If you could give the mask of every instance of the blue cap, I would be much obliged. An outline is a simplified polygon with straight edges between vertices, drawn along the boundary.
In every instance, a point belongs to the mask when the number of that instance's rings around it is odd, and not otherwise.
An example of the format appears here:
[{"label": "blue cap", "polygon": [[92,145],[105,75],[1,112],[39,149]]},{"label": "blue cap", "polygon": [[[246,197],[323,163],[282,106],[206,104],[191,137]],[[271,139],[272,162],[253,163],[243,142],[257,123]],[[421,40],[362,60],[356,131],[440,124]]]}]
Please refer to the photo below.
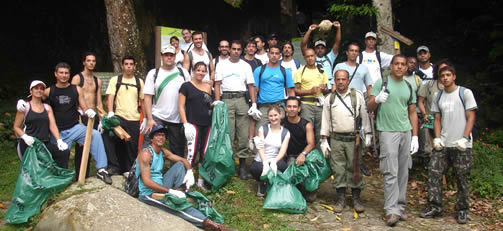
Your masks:
[{"label": "blue cap", "polygon": [[160,125],[156,125],[156,126],[152,128],[150,133],[149,136],[151,138],[153,138],[156,133],[163,132],[166,136],[168,131],[164,126]]}]

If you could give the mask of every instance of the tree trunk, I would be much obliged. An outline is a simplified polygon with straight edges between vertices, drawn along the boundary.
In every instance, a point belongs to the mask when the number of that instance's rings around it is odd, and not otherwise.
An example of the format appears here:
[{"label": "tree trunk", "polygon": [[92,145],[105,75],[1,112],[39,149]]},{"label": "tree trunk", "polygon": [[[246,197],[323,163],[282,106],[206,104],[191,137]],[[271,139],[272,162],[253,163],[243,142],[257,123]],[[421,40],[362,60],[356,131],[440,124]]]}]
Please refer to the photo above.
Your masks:
[{"label": "tree trunk", "polygon": [[372,0],[373,7],[374,7],[379,11],[376,17],[377,25],[377,35],[380,40],[378,44],[379,46],[379,50],[385,52],[389,54],[394,54],[394,47],[392,39],[390,36],[382,32],[380,28],[381,26],[385,26],[389,28],[393,29],[393,16],[392,9],[391,0]]},{"label": "tree trunk", "polygon": [[139,33],[132,0],[104,0],[107,13],[107,21],[109,40],[111,52],[113,67],[114,72],[122,72],[121,65],[122,58],[127,55],[133,56],[137,62],[135,74],[143,79],[147,71],[144,52]]}]

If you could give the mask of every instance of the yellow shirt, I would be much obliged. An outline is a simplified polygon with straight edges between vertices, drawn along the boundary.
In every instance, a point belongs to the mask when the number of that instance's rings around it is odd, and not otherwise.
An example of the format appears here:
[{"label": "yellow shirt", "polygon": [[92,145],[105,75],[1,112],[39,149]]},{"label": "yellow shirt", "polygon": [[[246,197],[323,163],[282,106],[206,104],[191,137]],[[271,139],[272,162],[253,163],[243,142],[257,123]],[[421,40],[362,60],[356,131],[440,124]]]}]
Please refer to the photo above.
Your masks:
[{"label": "yellow shirt", "polygon": [[[314,86],[318,86],[322,84],[326,85],[328,82],[328,78],[326,72],[323,72],[323,74],[319,72],[318,68],[311,69],[306,67],[305,70],[304,67],[306,66],[301,66],[295,73],[294,78],[294,82],[295,84],[299,83],[300,85],[300,89],[303,90],[309,90],[313,88]],[[301,97],[323,97],[323,93],[321,91],[316,95],[305,95]],[[314,105],[316,104],[316,102],[312,102],[302,101],[303,104],[307,104]],[[301,72],[304,70],[304,74]]]},{"label": "yellow shirt", "polygon": [[[125,83],[133,85],[131,86],[121,85],[114,100],[116,105],[115,115],[119,116],[126,120],[133,121],[140,121],[140,115],[138,111],[138,95],[137,97],[138,89],[133,86],[137,84],[135,78],[124,78],[123,76],[122,81],[123,85]],[[106,93],[106,95],[114,95],[116,90],[116,86],[118,77],[116,76],[110,79]],[[144,84],[142,79],[139,79],[141,87],[140,88],[140,94],[139,98],[142,99],[144,98],[143,91]]]}]

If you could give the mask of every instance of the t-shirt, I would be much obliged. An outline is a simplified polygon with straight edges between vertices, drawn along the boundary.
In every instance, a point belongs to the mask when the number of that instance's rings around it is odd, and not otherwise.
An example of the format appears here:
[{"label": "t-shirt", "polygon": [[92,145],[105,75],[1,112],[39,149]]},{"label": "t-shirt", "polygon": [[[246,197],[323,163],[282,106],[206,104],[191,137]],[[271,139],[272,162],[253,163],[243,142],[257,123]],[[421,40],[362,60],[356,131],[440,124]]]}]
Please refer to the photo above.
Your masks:
[{"label": "t-shirt", "polygon": [[[393,55],[388,54],[380,51],[381,65],[380,67],[377,58],[375,49],[372,53],[367,53],[366,51],[362,51],[363,59],[361,63],[362,64],[366,65],[369,71],[371,77],[374,83],[379,79],[381,78],[381,72],[380,68],[388,67],[390,64]],[[357,62],[360,63],[359,57],[358,55],[357,60]]]},{"label": "t-shirt", "polygon": [[290,133],[290,137],[288,146],[287,151],[287,156],[296,158],[304,149],[307,146],[306,127],[309,122],[305,119],[300,117],[300,121],[297,123],[290,123],[287,117],[283,118],[281,123]]},{"label": "t-shirt", "polygon": [[330,52],[329,52],[325,55],[321,57],[316,56],[316,60],[315,62],[317,66],[318,64],[322,66],[322,71],[323,69],[326,74],[327,72],[328,81],[327,85],[328,89],[332,89],[331,88],[333,80],[333,76],[329,73],[332,73],[333,65],[335,65],[335,61],[339,53],[335,54],[332,49],[330,49]]},{"label": "t-shirt", "polygon": [[[151,179],[155,182],[160,185],[163,185],[163,176],[162,171],[164,164],[164,160],[163,153],[161,150],[159,153],[155,153],[153,149],[152,149],[150,145],[148,149],[152,152],[152,161],[150,167],[150,171]],[[153,191],[153,190],[144,185],[144,184],[140,176],[140,167],[138,161],[136,161],[136,175],[139,179],[138,188],[139,186],[139,195],[144,196],[148,196],[152,195]]]},{"label": "t-shirt", "polygon": [[254,57],[254,59],[253,60],[249,60],[245,58],[244,57],[243,55],[242,57],[240,58],[251,66],[253,72],[257,67],[258,67],[262,65],[262,62],[258,59]]},{"label": "t-shirt", "polygon": [[50,86],[49,103],[52,108],[57,127],[61,131],[71,128],[76,124],[79,123],[79,114],[77,110],[78,106],[78,100],[79,96],[76,85],[70,85],[64,88],[60,88],[55,85]]},{"label": "t-shirt", "polygon": [[280,62],[281,66],[283,66],[285,69],[290,70],[291,73],[296,73],[294,72],[298,69],[297,68],[296,64],[293,58],[292,60],[288,61],[281,60]]},{"label": "t-shirt", "polygon": [[[281,136],[282,132],[285,128],[281,126],[281,130],[276,132],[272,131],[272,129],[270,128],[270,124],[266,124],[269,128],[267,135],[264,139],[265,140],[264,151],[264,155],[267,161],[268,160],[273,160],[279,153],[282,144],[281,140]],[[260,155],[257,150],[257,153],[255,157],[255,161],[262,162]],[[285,141],[290,138],[290,133],[288,131],[283,141]],[[263,134],[263,127],[260,127],[258,131]]]},{"label": "t-shirt", "polygon": [[[399,81],[395,81],[391,76],[387,76],[387,88],[389,92],[389,95],[386,102],[379,104],[376,123],[376,127],[378,131],[399,132],[410,131],[412,128],[409,120],[408,105],[409,98],[411,93],[405,80]],[[382,86],[382,79],[378,79],[375,84],[370,95],[376,96],[380,93]],[[412,91],[412,99],[411,104],[416,104],[416,95],[414,91]]]},{"label": "t-shirt", "polygon": [[[409,82],[413,90],[417,94],[420,88],[421,88],[422,82],[419,76],[415,75],[410,75],[412,76],[406,76],[402,77],[408,82]],[[417,76],[417,80],[416,78]]]},{"label": "t-shirt", "polygon": [[[116,108],[114,113],[119,116],[126,120],[131,121],[140,121],[140,114],[138,110],[138,90],[135,86],[136,82],[135,78],[124,78],[123,76],[122,81],[123,84],[130,84],[129,86],[121,85],[118,92],[114,99]],[[106,92],[106,95],[114,95],[116,91],[116,86],[118,78],[119,77],[115,76],[110,79]],[[140,84],[140,94],[139,98],[142,99],[144,98],[143,90],[144,86],[143,80],[139,78]]]},{"label": "t-shirt", "polygon": [[190,82],[184,82],[180,88],[179,92],[186,97],[185,106],[185,111],[186,117],[188,122],[200,126],[207,126],[211,125],[211,112],[212,112],[210,107],[213,101],[211,95],[206,92],[202,91],[197,88]]},{"label": "t-shirt", "polygon": [[[179,42],[179,47],[180,49],[185,51],[187,52],[193,49],[194,47],[193,43],[192,42],[186,43],[182,38]],[[203,49],[205,50],[208,51],[208,49],[204,42],[203,41],[202,48]]]},{"label": "t-shirt", "polygon": [[426,83],[426,81],[433,80],[433,66],[431,63],[430,66],[426,69],[422,69],[420,66],[417,68],[427,76],[423,81],[423,83]]},{"label": "t-shirt", "polygon": [[265,53],[260,55],[257,53],[255,54],[255,58],[259,59],[262,63],[263,64],[267,64],[269,60],[268,55],[268,54],[266,51]]},{"label": "t-shirt", "polygon": [[[182,68],[183,66],[183,62],[185,57],[184,54],[185,51],[181,50],[176,54],[175,59],[175,63],[177,66],[178,67]],[[162,62],[161,60],[161,64],[162,66]]]},{"label": "t-shirt", "polygon": [[221,91],[243,91],[243,92],[247,90],[247,84],[253,84],[254,82],[253,73],[251,68],[249,64],[244,61],[240,59],[236,64],[227,59],[219,62],[217,66],[216,71],[215,81],[222,81],[221,86]]},{"label": "t-shirt", "polygon": [[[464,97],[465,105],[464,107],[459,94],[459,87],[451,93],[444,91],[437,105],[437,96],[438,92],[435,94],[431,110],[434,113],[441,113],[441,139],[447,147],[456,147],[452,143],[462,138],[464,134],[464,130],[467,122],[465,111],[476,110],[477,106],[475,99],[471,90],[466,88],[464,91]],[[472,138],[467,145],[468,149],[472,147]]]},{"label": "t-shirt", "polygon": [[[207,66],[207,72],[203,79],[203,81],[210,81],[210,72],[209,68],[210,58],[207,52],[205,50],[203,55],[200,55],[194,51],[191,51],[192,55],[192,63],[191,68],[193,69],[196,63],[203,61]],[[193,71],[192,69],[191,71]]]},{"label": "t-shirt", "polygon": [[[318,86],[322,84],[327,84],[328,80],[328,78],[326,72],[320,73],[320,71],[316,67],[313,69],[307,68],[306,66],[302,66],[295,72],[294,81],[295,84],[299,83],[300,85],[300,89],[303,90],[309,90],[313,88],[314,86]],[[321,91],[316,95],[305,95],[301,97],[323,97],[323,93]],[[302,101],[303,105],[304,104],[316,105],[316,102]]]},{"label": "t-shirt", "polygon": [[[373,81],[371,77],[367,67],[364,65],[359,65],[354,76],[349,85],[349,88],[353,88],[361,92],[362,93],[366,92],[366,87],[368,86],[372,86],[374,82]],[[336,71],[340,70],[344,70],[348,71],[350,80],[355,70],[356,66],[349,66],[346,62],[342,62],[338,64],[337,64],[334,69],[333,76],[335,76]],[[334,84],[335,79],[334,79],[332,84]]]},{"label": "t-shirt", "polygon": [[[292,88],[295,86],[293,82],[291,73],[286,69],[286,77],[282,73],[279,66],[272,68],[266,65],[265,69],[260,79],[260,87],[259,89],[257,103],[272,103],[280,101],[285,99],[285,86],[286,84],[286,88]],[[260,67],[255,69],[253,73],[254,77],[254,86],[259,88],[259,76],[261,68]],[[285,78],[287,83],[285,84]]]},{"label": "t-shirt", "polygon": [[[147,75],[143,91],[144,94],[152,95],[152,114],[158,118],[164,121],[174,123],[180,123],[180,119],[178,111],[178,93],[181,86],[186,80],[180,75],[179,69],[175,67],[174,69],[168,70],[161,68],[159,70],[156,81],[154,87],[154,74],[156,69],[150,70]],[[168,83],[162,90],[163,91],[158,94],[159,88],[165,79],[172,74],[178,75]],[[185,77],[190,77],[189,73],[184,69],[182,68]],[[158,99],[159,100],[155,101],[156,95],[158,95]]]},{"label": "t-shirt", "polygon": [[418,96],[421,97],[425,98],[424,103],[425,110],[428,115],[429,115],[431,110],[434,94],[443,89],[443,86],[437,81],[439,80],[431,80],[424,83],[423,83],[418,92]]},{"label": "t-shirt", "polygon": [[[216,68],[217,64],[218,64],[219,65],[222,61],[229,60],[229,57],[225,58],[222,58],[219,56],[216,57],[215,58],[214,57],[212,61],[216,71]],[[217,63],[216,62],[216,61],[217,58],[218,57],[219,60],[218,63]]]}]

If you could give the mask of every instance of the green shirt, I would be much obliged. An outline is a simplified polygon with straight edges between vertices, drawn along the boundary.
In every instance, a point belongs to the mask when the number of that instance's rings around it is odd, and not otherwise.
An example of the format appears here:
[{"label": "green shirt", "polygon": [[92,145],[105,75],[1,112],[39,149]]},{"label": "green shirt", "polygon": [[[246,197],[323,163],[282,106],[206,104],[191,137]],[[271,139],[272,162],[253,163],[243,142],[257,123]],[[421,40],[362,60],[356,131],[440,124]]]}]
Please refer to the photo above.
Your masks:
[{"label": "green shirt", "polygon": [[[376,126],[378,131],[398,132],[409,131],[412,129],[409,119],[408,106],[408,101],[411,93],[407,84],[403,81],[396,81],[389,76],[387,76],[388,80],[387,87],[389,94],[386,102],[379,105]],[[376,96],[380,93],[382,86],[382,79],[378,79],[375,83],[371,93],[372,96]],[[413,88],[411,104],[416,104],[416,95]]]}]

